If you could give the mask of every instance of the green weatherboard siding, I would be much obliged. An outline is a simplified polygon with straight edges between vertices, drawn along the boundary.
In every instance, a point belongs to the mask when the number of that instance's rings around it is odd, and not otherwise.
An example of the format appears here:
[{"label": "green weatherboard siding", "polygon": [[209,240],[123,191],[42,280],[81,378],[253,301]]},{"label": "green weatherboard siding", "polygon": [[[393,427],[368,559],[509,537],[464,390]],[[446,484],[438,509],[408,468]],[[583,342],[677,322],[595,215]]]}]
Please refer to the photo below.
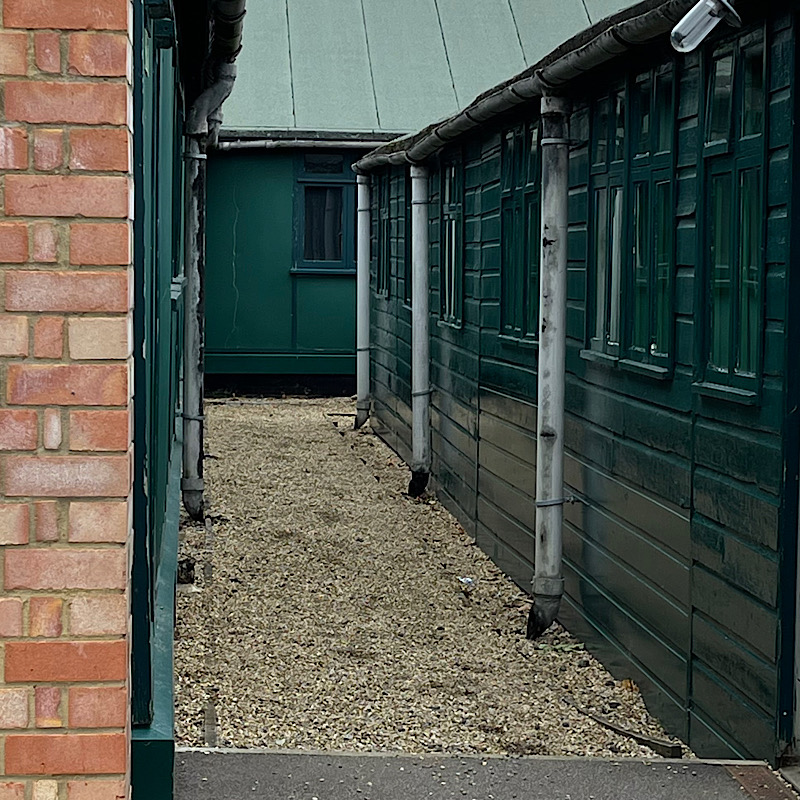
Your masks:
[{"label": "green weatherboard siding", "polygon": [[[214,153],[209,161],[206,290],[206,370],[211,373],[350,374],[354,373],[355,330],[355,276],[352,269],[295,269],[303,247],[298,212],[304,185],[298,182],[298,154],[286,151],[271,153],[229,152]],[[347,188],[343,207],[344,237],[353,237],[351,187]],[[349,238],[342,243],[342,250],[352,262],[352,247]],[[354,177],[348,170],[345,180],[354,185]]]},{"label": "green weatherboard siding", "polygon": [[[585,640],[617,676],[635,678],[651,708],[701,756],[777,759],[791,735],[797,476],[796,385],[786,363],[787,337],[797,338],[800,322],[787,314],[796,279],[790,273],[791,172],[795,30],[790,16],[776,13],[762,25],[753,24],[694,55],[676,59],[666,50],[643,58],[627,73],[622,63],[597,72],[574,99],[571,134],[568,252],[566,491],[577,499],[564,510],[564,599],[560,619]],[[440,320],[442,237],[439,164],[431,163],[430,223],[433,474],[439,496],[496,562],[526,590],[533,575],[537,343],[524,337],[515,292],[525,248],[510,247],[503,234],[518,227],[509,216],[523,178],[504,172],[504,140],[523,123],[536,123],[535,103],[498,125],[485,125],[442,153],[441,164],[460,158],[463,164],[463,309],[458,325]],[[372,296],[372,386],[375,426],[398,453],[407,454],[411,444],[408,390],[409,314],[402,301],[403,248],[395,246],[388,292]],[[747,196],[745,225],[729,232],[743,300],[712,306],[712,292],[732,291],[712,269],[713,223],[710,211],[714,176],[738,168],[736,198]],[[764,89],[759,89],[752,58],[734,78],[730,131],[758,137],[730,149],[705,145],[707,84],[715,55],[763,51]],[[710,371],[721,341],[711,313],[724,307],[746,320],[723,371]],[[404,229],[402,203],[390,204],[390,230]],[[376,180],[402,181],[401,169],[378,172]]]}]

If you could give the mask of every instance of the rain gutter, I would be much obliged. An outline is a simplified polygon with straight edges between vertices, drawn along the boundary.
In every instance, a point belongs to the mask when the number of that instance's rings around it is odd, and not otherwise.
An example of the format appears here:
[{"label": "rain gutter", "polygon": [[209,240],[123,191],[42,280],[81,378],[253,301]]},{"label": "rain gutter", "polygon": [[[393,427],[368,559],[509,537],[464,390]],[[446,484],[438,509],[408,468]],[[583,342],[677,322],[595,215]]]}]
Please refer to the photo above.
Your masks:
[{"label": "rain gutter", "polygon": [[517,106],[538,97],[561,94],[576,79],[632,49],[667,33],[693,4],[693,0],[645,0],[632,7],[607,18],[573,37],[532,66],[509,81],[499,85],[481,95],[462,111],[413,135],[396,140],[372,151],[354,165],[354,171],[364,174],[385,165],[420,164],[459,137]]}]

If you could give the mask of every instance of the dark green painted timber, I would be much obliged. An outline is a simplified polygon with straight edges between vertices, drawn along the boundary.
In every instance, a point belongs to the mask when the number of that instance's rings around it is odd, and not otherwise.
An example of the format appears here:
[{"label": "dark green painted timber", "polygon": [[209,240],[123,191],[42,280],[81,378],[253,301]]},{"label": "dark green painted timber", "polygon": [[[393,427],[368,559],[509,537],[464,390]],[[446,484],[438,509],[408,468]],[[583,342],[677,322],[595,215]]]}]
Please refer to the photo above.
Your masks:
[{"label": "dark green painted timber", "polygon": [[[779,3],[762,19],[754,9],[741,32],[721,32],[701,51],[675,60],[666,42],[588,77],[574,93],[570,162],[565,483],[575,502],[565,506],[564,561],[566,592],[559,619],[584,639],[617,676],[635,679],[652,709],[701,756],[780,759],[791,737],[800,381],[794,361],[800,346],[800,281],[788,266],[795,248],[800,180],[792,180],[796,23]],[[505,132],[524,122],[535,125],[536,106],[523,107],[502,124],[484,125],[442,155],[442,164],[460,156],[463,166],[463,315],[459,325],[444,324],[439,317],[441,215],[439,165],[431,162],[430,250],[433,479],[440,497],[489,555],[526,590],[533,570],[537,343],[503,334],[501,202]],[[675,83],[671,156],[663,159],[673,198],[669,352],[664,358],[591,347],[595,306],[592,191],[606,174],[590,164],[591,105],[615,86],[635,86],[636,77],[661,67],[669,64]],[[759,280],[758,358],[756,375],[708,381],[710,282],[708,184],[716,150],[704,148],[709,68],[716,47],[760,38],[765,42],[764,133],[754,162],[763,173],[764,248]],[[372,297],[372,414],[378,431],[403,455],[411,448],[408,403],[408,313],[397,292],[406,267],[399,247],[389,275],[390,295]],[[610,171],[626,187],[635,165],[630,154]],[[392,230],[404,229],[402,204],[389,205]],[[623,320],[631,318],[630,288],[622,287]],[[399,168],[385,170],[393,187],[403,180]]]},{"label": "dark green painted timber", "polygon": [[[298,163],[302,163],[302,153],[287,150],[271,152],[237,151],[214,151],[209,158],[206,286],[207,292],[205,367],[207,373],[286,374],[355,374],[355,289],[352,185],[347,188],[343,213],[345,240],[342,245],[347,268],[335,269],[324,266],[312,270],[298,258],[298,248],[302,251],[302,214]],[[348,169],[347,182],[354,184],[354,176]],[[352,156],[345,155],[345,166]]]}]

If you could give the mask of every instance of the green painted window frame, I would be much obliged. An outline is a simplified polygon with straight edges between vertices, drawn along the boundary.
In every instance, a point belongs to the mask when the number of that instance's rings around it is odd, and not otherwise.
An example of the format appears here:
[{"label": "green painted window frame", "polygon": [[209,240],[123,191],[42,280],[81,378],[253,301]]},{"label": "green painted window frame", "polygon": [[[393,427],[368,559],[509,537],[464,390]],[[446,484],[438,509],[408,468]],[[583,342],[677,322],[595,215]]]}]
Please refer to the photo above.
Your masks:
[{"label": "green painted window frame", "polygon": [[[703,250],[706,273],[703,283],[705,294],[705,334],[700,381],[695,382],[695,389],[702,394],[752,404],[759,402],[763,371],[764,287],[766,256],[767,91],[768,49],[764,27],[708,51],[706,63],[707,102],[704,110],[703,141],[704,194],[706,206]],[[758,52],[755,62],[760,64],[759,85],[749,87],[751,102],[753,90],[760,93],[759,102],[748,104],[748,66],[755,61],[748,56]],[[720,101],[717,86],[720,73],[730,72],[728,102]]]},{"label": "green painted window frame", "polygon": [[439,176],[440,223],[439,228],[439,323],[455,327],[461,327],[463,320],[464,242],[463,202],[464,198],[463,159],[460,151],[440,160]]},{"label": "green painted window frame", "polygon": [[500,297],[500,336],[520,342],[535,343],[538,339],[541,169],[540,146],[541,131],[539,119],[503,131],[501,149],[501,234]]},{"label": "green painted window frame", "polygon": [[402,201],[403,218],[402,218],[404,242],[403,257],[403,304],[410,309],[412,303],[412,270],[413,248],[412,213],[412,189],[410,171],[405,169],[402,184],[403,188]]},{"label": "green painted window frame", "polygon": [[591,108],[589,201],[588,208],[588,273],[586,349],[580,352],[585,359],[615,364],[629,371],[657,378],[672,376],[674,352],[675,210],[674,174],[676,86],[677,80],[674,62],[670,61],[611,86],[608,92],[596,98]]},{"label": "green painted window frame", "polygon": [[[292,273],[315,274],[354,274],[356,269],[356,244],[355,240],[356,190],[355,176],[351,169],[353,157],[350,153],[332,150],[297,151],[295,160],[294,224]],[[305,241],[306,223],[305,194],[307,188],[338,188],[342,190],[341,238],[341,258],[333,260],[313,260],[305,258]],[[342,158],[342,170],[337,173],[318,173],[305,170],[305,159],[306,155],[334,155]]]},{"label": "green painted window frame", "polygon": [[377,176],[375,184],[377,228],[376,252],[375,294],[378,296],[388,300],[390,289],[391,267],[391,175],[385,172]]}]

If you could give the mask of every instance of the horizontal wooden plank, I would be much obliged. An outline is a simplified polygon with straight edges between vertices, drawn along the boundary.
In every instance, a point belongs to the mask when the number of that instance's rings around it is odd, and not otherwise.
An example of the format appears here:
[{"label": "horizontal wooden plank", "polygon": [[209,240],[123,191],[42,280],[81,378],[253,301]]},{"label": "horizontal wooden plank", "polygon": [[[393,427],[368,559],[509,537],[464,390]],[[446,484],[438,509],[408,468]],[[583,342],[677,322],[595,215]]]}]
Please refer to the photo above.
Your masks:
[{"label": "horizontal wooden plank", "polygon": [[479,449],[479,467],[491,472],[494,476],[530,497],[533,501],[536,491],[535,472],[535,466],[529,462],[516,457],[486,441],[481,441]]},{"label": "horizontal wooden plank", "polygon": [[533,516],[529,519],[530,527],[524,525],[487,500],[484,496],[479,494],[477,498],[477,519],[495,538],[516,552],[520,558],[532,567],[534,555],[534,549]]},{"label": "horizontal wooden plank", "polygon": [[520,428],[486,412],[482,408],[479,417],[479,431],[480,447],[487,442],[513,455],[530,466],[535,468],[536,458],[536,442],[535,435],[531,432]]}]

